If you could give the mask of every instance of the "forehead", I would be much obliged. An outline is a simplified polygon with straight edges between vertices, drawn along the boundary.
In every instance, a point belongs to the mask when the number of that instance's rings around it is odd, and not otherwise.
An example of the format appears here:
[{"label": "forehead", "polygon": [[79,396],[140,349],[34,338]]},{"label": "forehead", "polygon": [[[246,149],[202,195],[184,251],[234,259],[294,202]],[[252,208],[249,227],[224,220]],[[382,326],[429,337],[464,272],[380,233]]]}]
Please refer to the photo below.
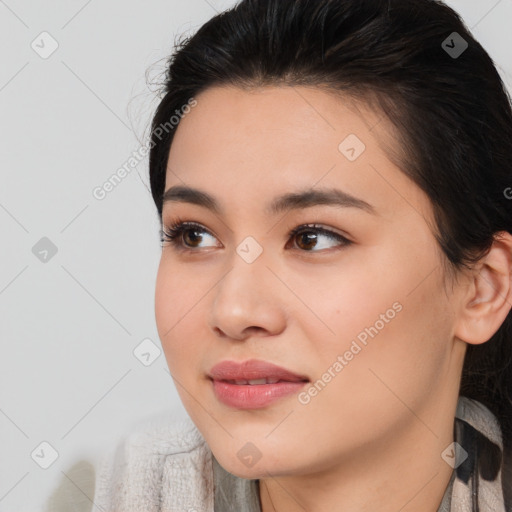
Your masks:
[{"label": "forehead", "polygon": [[396,209],[400,202],[400,195],[413,196],[420,202],[426,200],[419,188],[390,161],[382,146],[382,142],[398,144],[389,137],[394,132],[382,114],[366,105],[318,88],[306,87],[274,86],[244,90],[233,87],[211,87],[196,97],[197,105],[183,117],[176,131],[169,156],[165,189],[178,185],[185,185],[208,191],[216,197],[234,199],[251,204],[261,198],[314,187],[335,187],[376,206],[380,205],[383,211]]},{"label": "forehead", "polygon": [[383,116],[378,112],[364,103],[319,87],[273,86],[253,88],[248,90],[225,86],[206,89],[196,97],[197,105],[189,114],[185,115],[179,125],[175,138],[182,138],[186,136],[212,142],[223,141],[231,147],[240,144],[247,150],[260,143],[264,143],[267,153],[280,147],[282,151],[300,147],[302,141],[325,139],[324,150],[345,133],[358,135],[362,138],[374,138],[373,128],[384,121]]}]

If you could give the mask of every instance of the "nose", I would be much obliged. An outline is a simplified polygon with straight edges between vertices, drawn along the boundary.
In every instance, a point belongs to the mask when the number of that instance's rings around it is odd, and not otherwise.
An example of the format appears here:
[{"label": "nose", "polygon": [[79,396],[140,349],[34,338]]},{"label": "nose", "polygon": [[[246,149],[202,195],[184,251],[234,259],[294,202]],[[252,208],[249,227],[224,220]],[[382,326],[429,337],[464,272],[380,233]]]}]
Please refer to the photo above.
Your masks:
[{"label": "nose", "polygon": [[231,267],[215,288],[213,301],[211,306],[209,323],[211,328],[217,336],[237,340],[243,340],[251,336],[261,337],[277,335],[284,330],[286,321],[286,311],[284,306],[285,288],[268,266],[266,259],[262,253],[252,264],[246,261],[235,252],[231,262]]}]

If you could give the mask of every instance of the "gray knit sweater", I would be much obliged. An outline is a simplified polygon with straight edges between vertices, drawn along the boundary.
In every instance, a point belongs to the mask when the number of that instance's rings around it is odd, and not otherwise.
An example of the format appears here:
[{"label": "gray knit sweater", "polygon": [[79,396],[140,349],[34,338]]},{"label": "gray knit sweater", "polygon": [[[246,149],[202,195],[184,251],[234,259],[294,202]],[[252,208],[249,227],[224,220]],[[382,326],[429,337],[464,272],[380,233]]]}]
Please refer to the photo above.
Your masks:
[{"label": "gray knit sweater", "polygon": [[[177,422],[166,416],[141,425],[120,441],[115,450],[103,459],[96,481],[94,504],[104,512],[261,512],[258,481],[239,478],[225,471],[215,459],[205,441],[191,420]],[[512,512],[511,504],[505,504],[502,482],[502,437],[498,422],[492,413],[478,402],[461,396],[458,403],[455,424],[455,441],[465,450],[457,453],[458,461],[438,512]]]}]

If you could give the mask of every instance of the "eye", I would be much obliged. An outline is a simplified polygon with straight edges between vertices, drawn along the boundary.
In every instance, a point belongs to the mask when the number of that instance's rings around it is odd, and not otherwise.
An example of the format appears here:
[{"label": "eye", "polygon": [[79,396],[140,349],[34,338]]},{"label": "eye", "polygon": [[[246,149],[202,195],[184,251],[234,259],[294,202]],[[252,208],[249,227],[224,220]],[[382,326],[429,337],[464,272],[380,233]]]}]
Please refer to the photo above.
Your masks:
[{"label": "eye", "polygon": [[[325,246],[326,244],[319,243],[318,240],[327,239],[337,242],[333,246],[340,248],[350,245],[352,242],[345,237],[333,231],[314,224],[312,225],[302,225],[292,230],[289,235],[292,240],[296,239],[301,242],[297,244],[300,248],[303,248],[302,243],[308,249],[312,246],[321,249],[330,248]],[[312,251],[311,250],[305,250],[305,252],[319,252],[318,250]]]},{"label": "eye", "polygon": [[[184,222],[179,219],[161,230],[161,243],[169,242],[175,249],[184,251],[195,252],[201,248],[199,244],[203,241],[204,235],[201,234],[206,232],[206,237],[215,240],[215,236],[199,224],[192,222]],[[288,236],[292,242],[299,241],[295,245],[305,252],[319,252],[323,249],[329,248],[329,243],[320,243],[321,239],[334,241],[334,247],[342,248],[353,243],[345,237],[333,231],[314,224],[312,225],[302,225],[290,231]],[[316,248],[317,250],[312,251],[311,248]],[[214,243],[213,246],[218,245]]]},{"label": "eye", "polygon": [[177,221],[172,223],[168,226],[161,229],[161,243],[168,242],[174,247],[179,250],[196,249],[196,244],[202,242],[202,237],[199,233],[207,233],[207,235],[213,239],[216,239],[210,232],[197,223],[189,222],[184,222],[179,219]]}]

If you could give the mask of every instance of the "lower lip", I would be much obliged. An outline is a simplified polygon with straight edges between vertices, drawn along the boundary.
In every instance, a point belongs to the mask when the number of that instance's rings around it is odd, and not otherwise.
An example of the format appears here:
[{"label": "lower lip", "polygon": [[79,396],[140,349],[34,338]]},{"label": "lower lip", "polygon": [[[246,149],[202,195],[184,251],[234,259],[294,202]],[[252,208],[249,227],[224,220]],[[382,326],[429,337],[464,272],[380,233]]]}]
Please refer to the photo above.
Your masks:
[{"label": "lower lip", "polygon": [[257,409],[267,406],[284,397],[297,393],[307,382],[282,382],[271,384],[249,385],[241,385],[231,384],[224,381],[212,380],[214,392],[218,400],[226,405],[239,409]]}]

